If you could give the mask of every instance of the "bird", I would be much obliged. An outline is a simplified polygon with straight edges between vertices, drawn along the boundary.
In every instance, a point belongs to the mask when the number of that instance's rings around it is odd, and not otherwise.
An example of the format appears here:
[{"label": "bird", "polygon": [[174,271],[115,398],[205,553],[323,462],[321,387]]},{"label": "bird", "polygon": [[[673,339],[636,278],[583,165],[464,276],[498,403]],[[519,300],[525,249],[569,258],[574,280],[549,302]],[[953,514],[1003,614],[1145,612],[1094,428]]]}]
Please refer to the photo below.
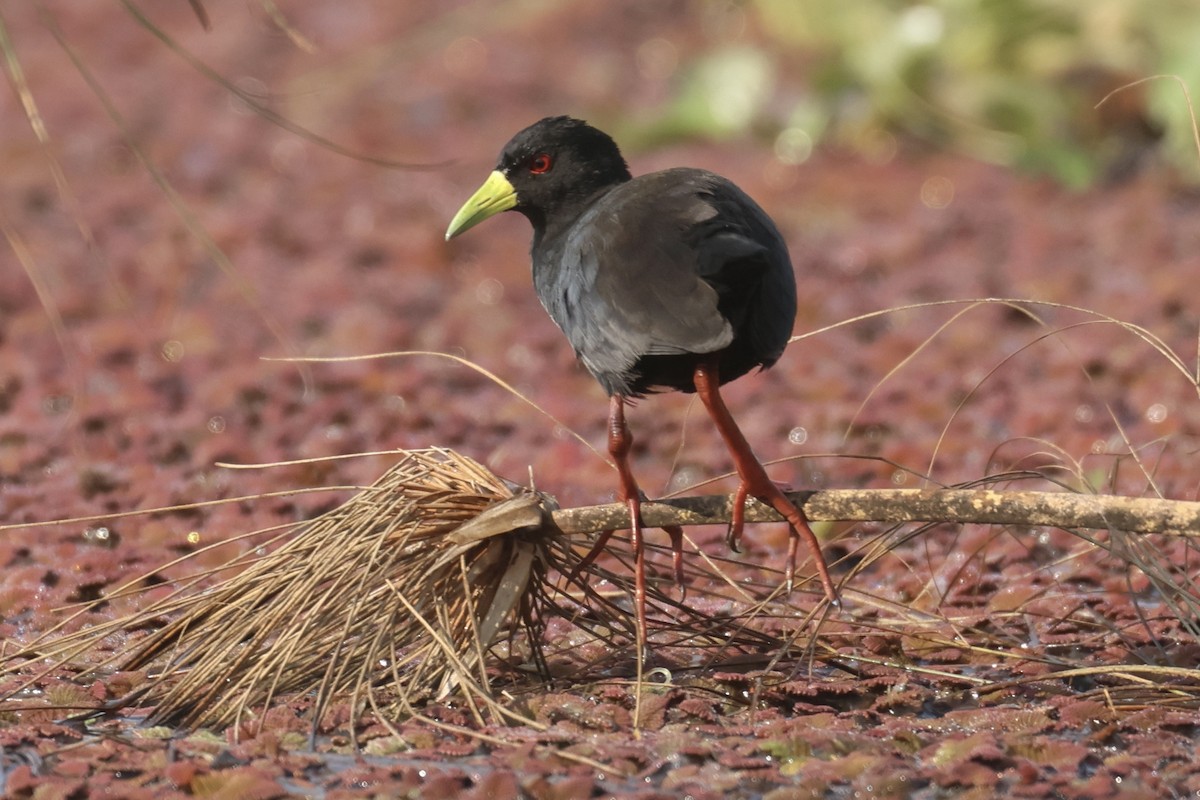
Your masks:
[{"label": "bird", "polygon": [[[445,235],[447,241],[501,212],[512,210],[526,216],[533,228],[531,251],[533,285],[543,307],[567,338],[578,358],[609,396],[608,449],[619,476],[619,497],[629,508],[640,635],[645,642],[645,584],[640,505],[644,498],[628,462],[633,438],[625,417],[626,404],[650,394],[673,390],[698,395],[730,453],[739,481],[726,540],[736,552],[741,537],[746,499],[754,497],[774,508],[791,526],[785,581],[791,587],[799,539],[806,541],[827,599],[836,604],[838,595],[816,538],[802,510],[770,479],[721,397],[720,385],[777,363],[790,339],[797,310],[796,281],[786,242],[767,212],[731,181],[705,169],[678,167],[633,177],[615,141],[601,130],[570,116],[551,116],[527,126],[504,145],[493,171],[451,220]],[[678,582],[681,578],[682,531],[670,526]],[[606,542],[609,531],[592,550],[591,559]]]}]

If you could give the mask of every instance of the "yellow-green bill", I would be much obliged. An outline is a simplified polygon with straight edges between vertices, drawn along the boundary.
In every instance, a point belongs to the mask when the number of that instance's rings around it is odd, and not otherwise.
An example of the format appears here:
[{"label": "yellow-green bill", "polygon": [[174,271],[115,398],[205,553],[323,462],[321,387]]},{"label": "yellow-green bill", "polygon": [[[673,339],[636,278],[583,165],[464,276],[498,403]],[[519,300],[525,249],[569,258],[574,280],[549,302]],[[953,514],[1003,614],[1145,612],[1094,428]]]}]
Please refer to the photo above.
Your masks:
[{"label": "yellow-green bill", "polygon": [[515,189],[505,175],[498,170],[492,172],[484,183],[466,202],[453,218],[446,232],[445,237],[447,241],[492,216],[515,207],[518,201]]}]

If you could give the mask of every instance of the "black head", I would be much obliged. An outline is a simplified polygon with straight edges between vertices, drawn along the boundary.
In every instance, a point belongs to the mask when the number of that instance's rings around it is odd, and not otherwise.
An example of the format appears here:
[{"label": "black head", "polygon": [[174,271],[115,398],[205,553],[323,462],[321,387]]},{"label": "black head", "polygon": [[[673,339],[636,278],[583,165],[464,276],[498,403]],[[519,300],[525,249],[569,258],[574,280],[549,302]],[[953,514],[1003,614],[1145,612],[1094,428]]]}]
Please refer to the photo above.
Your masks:
[{"label": "black head", "polygon": [[598,191],[630,179],[629,170],[615,142],[606,134],[580,120],[564,116],[545,118],[517,133],[503,148],[495,170],[484,185],[467,202],[454,218],[447,232],[447,240],[500,211],[515,209],[526,215],[537,229],[543,228],[549,219],[560,213],[574,216],[585,202]]},{"label": "black head", "polygon": [[543,119],[516,134],[502,150],[496,169],[506,175],[515,188],[518,201],[517,210],[548,210],[555,207],[569,205],[576,199],[585,199],[601,189],[630,179],[629,170],[615,142],[605,133],[579,120],[564,116]]}]

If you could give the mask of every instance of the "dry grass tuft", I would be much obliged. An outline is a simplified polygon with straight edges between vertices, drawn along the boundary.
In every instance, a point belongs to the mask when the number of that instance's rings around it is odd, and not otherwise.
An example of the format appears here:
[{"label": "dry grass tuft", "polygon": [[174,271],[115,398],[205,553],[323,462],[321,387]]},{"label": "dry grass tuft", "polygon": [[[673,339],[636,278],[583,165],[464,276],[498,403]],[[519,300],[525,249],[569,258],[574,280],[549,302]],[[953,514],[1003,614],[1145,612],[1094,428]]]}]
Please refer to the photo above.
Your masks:
[{"label": "dry grass tuft", "polygon": [[82,654],[113,633],[152,629],[131,651],[102,664],[124,670],[152,670],[152,679],[113,706],[153,706],[152,720],[188,728],[239,724],[250,709],[262,708],[285,693],[315,696],[314,720],[333,702],[350,698],[357,707],[377,703],[376,689],[387,686],[391,700],[407,706],[459,690],[487,697],[484,651],[509,626],[515,612],[528,613],[526,588],[533,573],[545,570],[546,556],[540,534],[499,536],[514,529],[487,524],[489,519],[513,520],[506,510],[527,509],[522,519],[536,521],[540,512],[532,496],[517,497],[511,488],[479,464],[445,449],[406,452],[377,482],[332,511],[277,536],[225,565],[236,574],[200,592],[188,592],[189,585],[129,616],[69,636],[32,643],[26,652],[53,659]]},{"label": "dry grass tuft", "polygon": [[441,449],[409,452],[377,482],[338,508],[301,527],[274,551],[249,554],[231,565],[245,570],[200,595],[178,599],[170,608],[148,608],[146,614],[174,616],[171,623],[152,634],[122,666],[127,670],[159,665],[159,679],[143,701],[155,706],[154,719],[188,726],[236,723],[247,708],[267,705],[279,694],[314,693],[318,700],[317,715],[332,698],[355,695],[365,688],[387,683],[407,702],[473,685],[483,648],[498,632],[499,624],[518,606],[538,553],[538,542],[501,537],[453,535],[462,524],[475,519],[488,507],[513,497],[512,491],[492,474],[471,460]]}]

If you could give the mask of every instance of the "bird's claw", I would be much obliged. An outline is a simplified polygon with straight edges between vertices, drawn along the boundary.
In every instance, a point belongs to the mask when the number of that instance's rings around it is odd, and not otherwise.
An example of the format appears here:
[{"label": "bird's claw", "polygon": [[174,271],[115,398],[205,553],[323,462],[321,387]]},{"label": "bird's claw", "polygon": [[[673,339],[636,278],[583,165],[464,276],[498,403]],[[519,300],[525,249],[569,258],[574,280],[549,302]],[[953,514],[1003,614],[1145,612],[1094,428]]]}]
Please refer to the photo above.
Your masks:
[{"label": "bird's claw", "polygon": [[736,491],[731,509],[730,520],[726,535],[726,544],[733,553],[741,553],[740,543],[745,521],[745,507],[749,494],[749,486],[743,481]]},{"label": "bird's claw", "polygon": [[683,531],[680,525],[669,525],[662,528],[668,535],[671,542],[673,574],[675,583],[680,590],[680,598],[681,602],[686,596],[686,586],[684,582],[683,563]]}]

